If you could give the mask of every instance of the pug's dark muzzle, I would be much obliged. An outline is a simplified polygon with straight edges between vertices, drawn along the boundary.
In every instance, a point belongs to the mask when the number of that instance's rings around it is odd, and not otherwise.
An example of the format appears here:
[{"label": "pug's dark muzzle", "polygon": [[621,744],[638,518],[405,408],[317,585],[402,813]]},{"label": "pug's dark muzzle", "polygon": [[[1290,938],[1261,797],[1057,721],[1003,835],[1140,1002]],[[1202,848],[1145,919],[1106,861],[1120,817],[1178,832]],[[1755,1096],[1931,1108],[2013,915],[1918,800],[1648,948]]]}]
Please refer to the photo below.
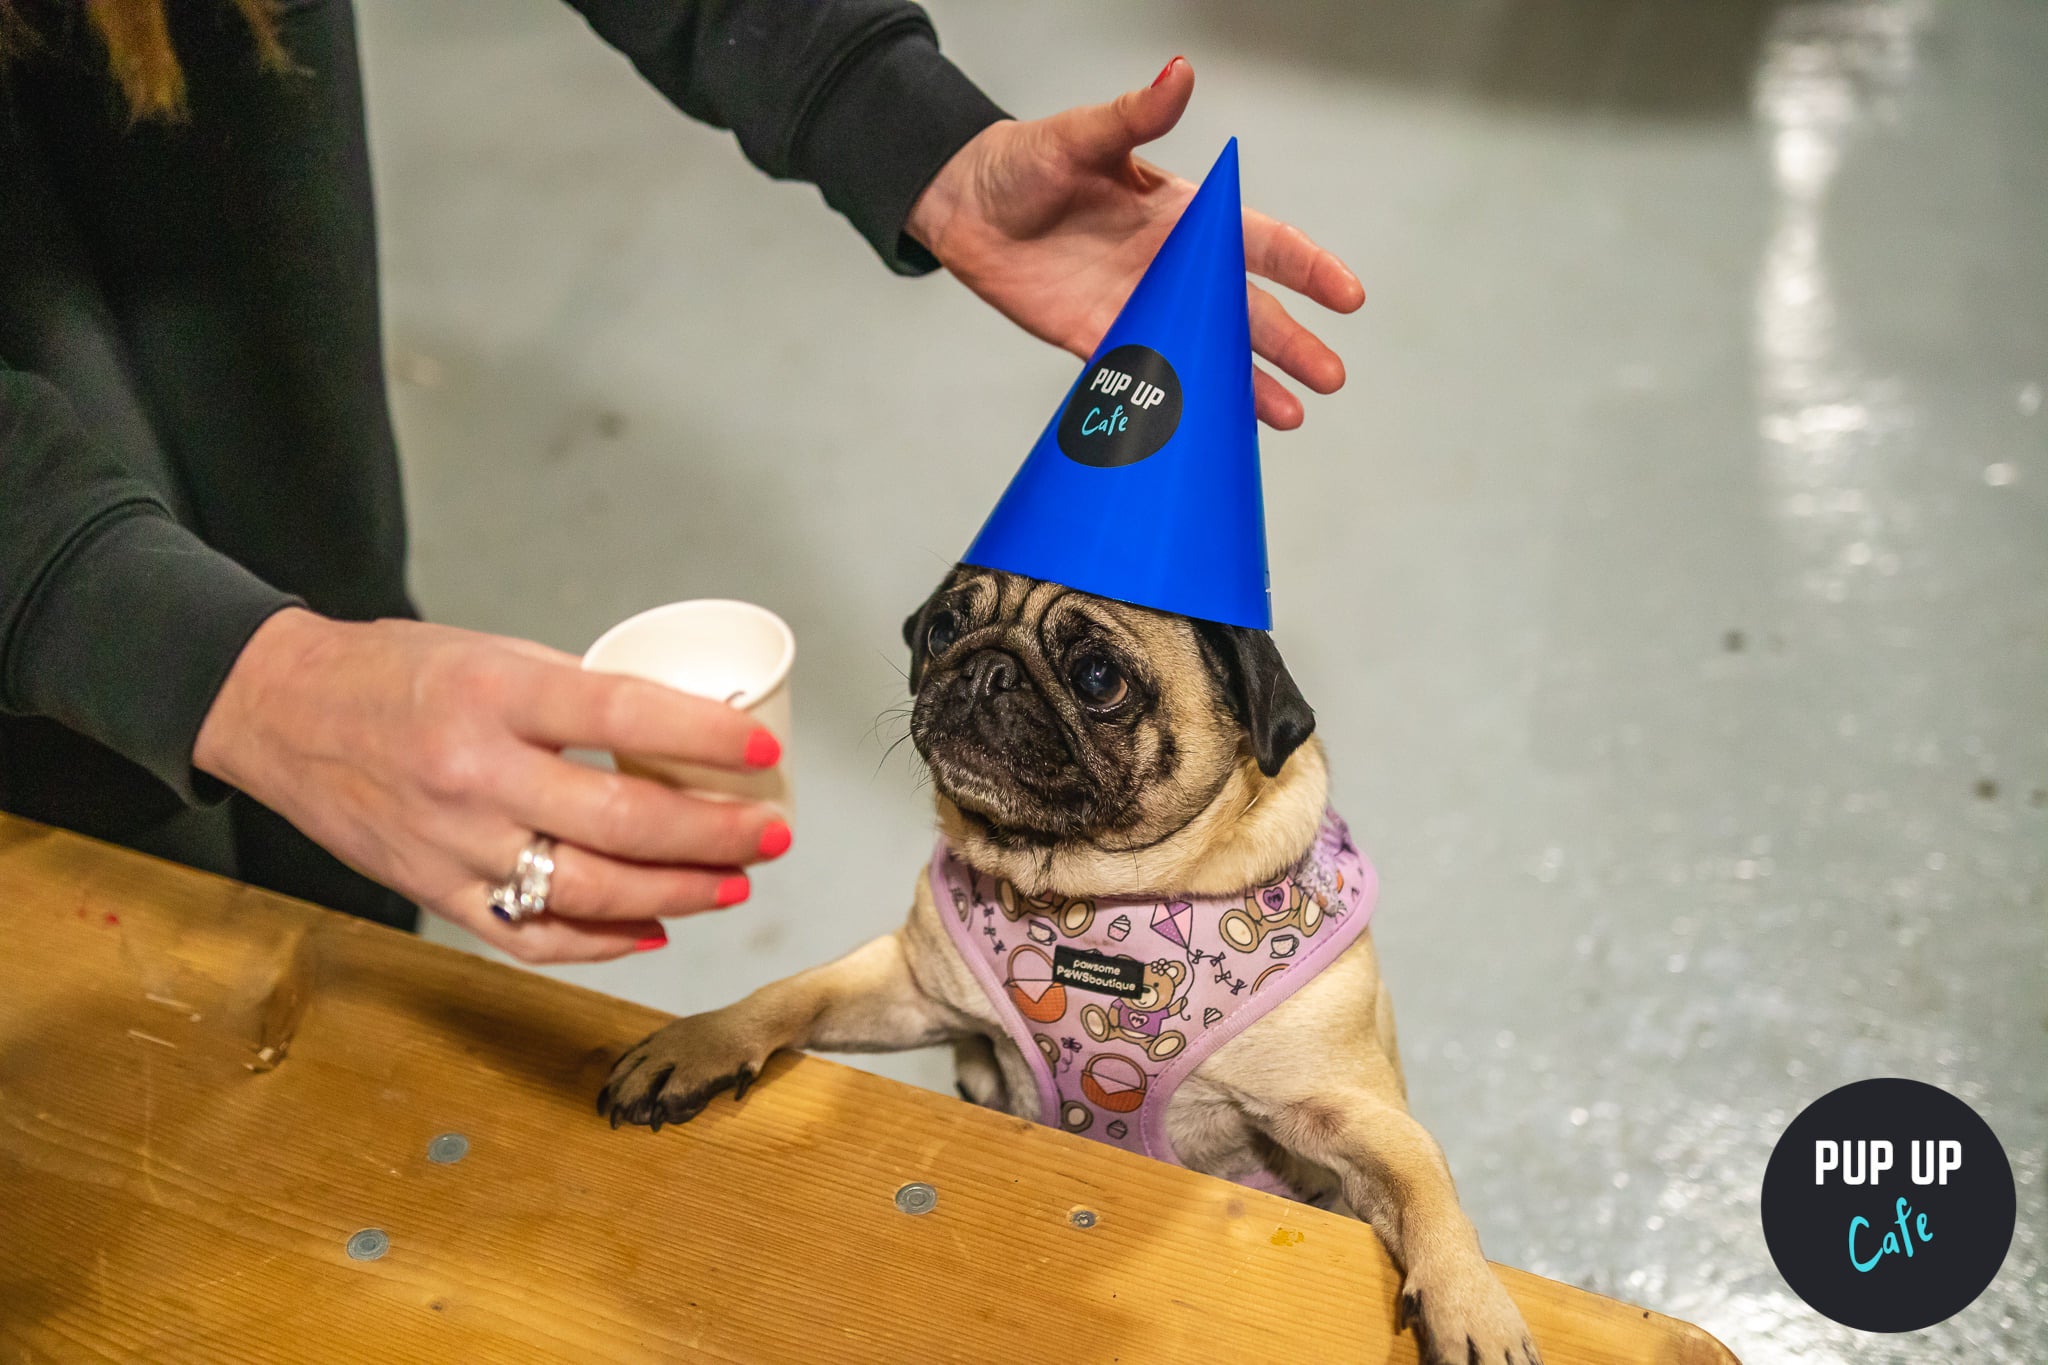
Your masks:
[{"label": "pug's dark muzzle", "polygon": [[1098,814],[1098,791],[1060,719],[1021,660],[1007,650],[986,647],[965,658],[956,668],[924,679],[912,714],[911,735],[940,792],[963,808],[1005,825],[1062,837],[1088,827]]}]

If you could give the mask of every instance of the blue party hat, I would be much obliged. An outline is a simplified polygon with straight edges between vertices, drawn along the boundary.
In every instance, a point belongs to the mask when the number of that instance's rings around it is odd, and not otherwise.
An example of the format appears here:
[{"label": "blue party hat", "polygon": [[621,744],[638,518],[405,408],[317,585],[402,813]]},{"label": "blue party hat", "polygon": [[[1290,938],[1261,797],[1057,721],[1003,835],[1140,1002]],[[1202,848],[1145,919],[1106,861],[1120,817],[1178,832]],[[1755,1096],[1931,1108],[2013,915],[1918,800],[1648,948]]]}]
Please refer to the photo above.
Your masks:
[{"label": "blue party hat", "polygon": [[1079,591],[1182,615],[1263,630],[1271,627],[1264,520],[1253,391],[1237,144],[1231,139],[964,557],[965,563],[1059,583]]}]

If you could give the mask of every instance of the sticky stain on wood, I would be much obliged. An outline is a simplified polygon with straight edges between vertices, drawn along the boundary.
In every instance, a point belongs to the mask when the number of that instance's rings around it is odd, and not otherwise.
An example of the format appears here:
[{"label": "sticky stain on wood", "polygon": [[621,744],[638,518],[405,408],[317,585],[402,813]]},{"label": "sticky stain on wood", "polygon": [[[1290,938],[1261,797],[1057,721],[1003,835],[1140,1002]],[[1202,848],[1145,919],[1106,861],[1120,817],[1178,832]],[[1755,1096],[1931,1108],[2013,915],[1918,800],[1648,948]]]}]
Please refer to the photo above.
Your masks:
[{"label": "sticky stain on wood", "polygon": [[1280,1247],[1285,1247],[1297,1245],[1305,1240],[1305,1234],[1300,1231],[1284,1227],[1278,1227],[1273,1233],[1269,1239],[1272,1245]]}]

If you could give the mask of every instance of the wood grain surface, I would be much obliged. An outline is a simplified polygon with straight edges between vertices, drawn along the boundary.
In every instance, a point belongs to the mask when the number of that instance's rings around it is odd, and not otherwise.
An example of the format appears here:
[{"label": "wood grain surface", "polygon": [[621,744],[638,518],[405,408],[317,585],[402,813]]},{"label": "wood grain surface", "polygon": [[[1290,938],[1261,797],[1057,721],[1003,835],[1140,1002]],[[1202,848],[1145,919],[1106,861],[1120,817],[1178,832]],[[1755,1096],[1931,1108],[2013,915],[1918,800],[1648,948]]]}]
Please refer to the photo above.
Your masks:
[{"label": "wood grain surface", "polygon": [[[816,1059],[782,1057],[742,1105],[723,1099],[687,1127],[612,1132],[591,1106],[612,1057],[663,1019],[650,1011],[187,869],[0,815],[0,1365],[22,1362],[768,1362],[1412,1362],[1413,1337],[1393,1330],[1397,1275],[1367,1226]],[[1550,1365],[1707,1365],[1733,1357],[1690,1325],[1512,1270],[1503,1272]],[[899,1212],[893,1195],[911,1180],[936,1187],[937,1208],[921,1217]],[[468,1155],[449,1165],[428,1160],[429,1142],[447,1132],[467,1137]],[[351,1260],[348,1239],[367,1228],[389,1237],[381,1259]]]}]

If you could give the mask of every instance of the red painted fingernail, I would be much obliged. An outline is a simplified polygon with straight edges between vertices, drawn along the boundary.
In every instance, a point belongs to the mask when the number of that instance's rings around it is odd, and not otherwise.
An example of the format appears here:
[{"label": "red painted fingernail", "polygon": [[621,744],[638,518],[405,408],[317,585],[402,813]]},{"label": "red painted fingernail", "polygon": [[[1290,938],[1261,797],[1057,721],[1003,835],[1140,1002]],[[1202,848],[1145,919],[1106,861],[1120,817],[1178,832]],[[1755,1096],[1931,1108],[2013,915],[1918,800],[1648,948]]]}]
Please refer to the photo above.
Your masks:
[{"label": "red painted fingernail", "polygon": [[786,823],[778,820],[770,823],[763,832],[758,847],[759,855],[764,858],[778,858],[790,848],[792,840],[792,834]]},{"label": "red painted fingernail", "polygon": [[1184,59],[1179,55],[1175,55],[1162,69],[1151,85],[1154,89],[1165,80],[1175,64]]},{"label": "red painted fingernail", "polygon": [[756,728],[747,742],[744,757],[749,766],[760,768],[773,766],[781,756],[782,746],[773,733],[765,728]]},{"label": "red painted fingernail", "polygon": [[717,888],[715,904],[717,908],[723,908],[745,901],[750,894],[750,882],[746,876],[732,876],[722,880]]},{"label": "red painted fingernail", "polygon": [[665,930],[636,941],[633,946],[634,952],[643,952],[658,949],[667,945],[668,941]]}]

